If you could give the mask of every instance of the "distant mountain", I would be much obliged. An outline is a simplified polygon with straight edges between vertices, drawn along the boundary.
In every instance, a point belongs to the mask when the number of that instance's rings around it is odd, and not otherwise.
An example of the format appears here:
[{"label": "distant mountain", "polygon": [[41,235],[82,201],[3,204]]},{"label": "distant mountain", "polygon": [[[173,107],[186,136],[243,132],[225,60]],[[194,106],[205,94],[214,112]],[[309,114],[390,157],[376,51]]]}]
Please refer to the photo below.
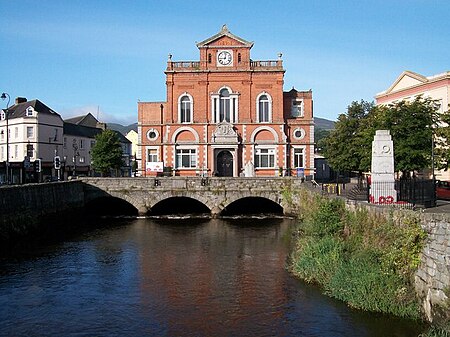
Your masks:
[{"label": "distant mountain", "polygon": [[125,135],[130,131],[133,130],[137,132],[137,127],[138,123],[134,123],[127,126],[124,126],[120,124],[114,123],[107,123],[107,128],[112,130],[117,131]]},{"label": "distant mountain", "polygon": [[330,130],[334,129],[335,127],[335,122],[330,120],[324,119],[325,118],[314,117],[314,119],[315,127],[319,129]]},{"label": "distant mountain", "polygon": [[[115,123],[107,123],[107,128],[113,130],[117,131],[125,135],[131,130],[133,130],[137,132],[137,127],[138,123],[135,123],[125,126]],[[314,117],[315,126],[317,129],[330,130],[334,129],[335,125],[334,127],[335,122],[330,120],[324,119],[325,118]]]}]

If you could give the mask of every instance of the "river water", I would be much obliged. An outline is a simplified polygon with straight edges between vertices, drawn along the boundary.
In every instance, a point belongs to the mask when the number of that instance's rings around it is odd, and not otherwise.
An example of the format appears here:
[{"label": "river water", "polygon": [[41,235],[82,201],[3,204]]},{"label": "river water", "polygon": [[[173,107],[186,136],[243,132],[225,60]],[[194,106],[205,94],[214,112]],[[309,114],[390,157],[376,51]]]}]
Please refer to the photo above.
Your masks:
[{"label": "river water", "polygon": [[406,337],[417,336],[423,328],[414,322],[352,310],[342,303],[322,295],[319,289],[294,278],[285,270],[293,221],[289,219],[152,219],[108,219],[109,225],[67,238],[61,242],[50,243],[27,249],[22,254],[0,258],[0,336],[259,336],[389,336]]}]

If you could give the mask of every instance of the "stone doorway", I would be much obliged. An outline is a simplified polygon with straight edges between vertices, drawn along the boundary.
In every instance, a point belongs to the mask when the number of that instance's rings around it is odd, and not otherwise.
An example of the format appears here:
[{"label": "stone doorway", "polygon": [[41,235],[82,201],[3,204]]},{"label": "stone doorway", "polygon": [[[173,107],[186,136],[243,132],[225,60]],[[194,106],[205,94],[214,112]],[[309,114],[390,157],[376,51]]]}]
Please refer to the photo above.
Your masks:
[{"label": "stone doorway", "polygon": [[227,150],[222,150],[224,151],[219,152],[217,156],[216,165],[217,171],[217,175],[221,177],[233,177],[233,156],[231,152]]}]

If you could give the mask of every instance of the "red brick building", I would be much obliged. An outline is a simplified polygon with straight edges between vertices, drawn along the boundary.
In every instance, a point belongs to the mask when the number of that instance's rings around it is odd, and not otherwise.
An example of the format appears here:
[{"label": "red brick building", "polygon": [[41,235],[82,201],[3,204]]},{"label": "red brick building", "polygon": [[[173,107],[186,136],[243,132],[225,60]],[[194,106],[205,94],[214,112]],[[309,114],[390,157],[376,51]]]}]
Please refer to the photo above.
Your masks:
[{"label": "red brick building", "polygon": [[172,167],[177,175],[201,175],[238,176],[247,175],[268,176],[303,173],[307,176],[314,174],[314,136],[312,91],[298,91],[294,89],[283,93],[284,71],[280,53],[277,60],[265,61],[253,61],[249,53],[253,43],[236,36],[223,26],[219,33],[197,44],[200,54],[199,61],[173,61],[170,54],[167,64],[166,74],[167,102],[138,102],[138,122],[140,169],[142,175],[154,175],[156,167]]}]

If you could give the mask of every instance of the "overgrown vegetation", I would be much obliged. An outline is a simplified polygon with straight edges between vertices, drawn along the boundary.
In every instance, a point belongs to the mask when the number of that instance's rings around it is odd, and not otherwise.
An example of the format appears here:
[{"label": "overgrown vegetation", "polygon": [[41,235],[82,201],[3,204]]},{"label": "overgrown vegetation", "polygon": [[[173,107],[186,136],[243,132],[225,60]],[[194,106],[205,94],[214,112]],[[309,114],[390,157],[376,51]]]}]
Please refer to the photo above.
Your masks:
[{"label": "overgrown vegetation", "polygon": [[446,330],[442,328],[435,327],[431,327],[430,330],[425,333],[420,335],[419,337],[450,337],[450,334],[449,330]]},{"label": "overgrown vegetation", "polygon": [[412,213],[402,219],[395,219],[393,214],[380,216],[369,213],[365,209],[347,210],[342,200],[328,199],[318,195],[310,195],[305,192],[301,197],[303,205],[308,205],[301,211],[302,217],[298,230],[299,234],[297,245],[292,257],[292,272],[305,281],[320,284],[326,294],[346,302],[352,307],[364,310],[392,314],[398,316],[416,319],[420,317],[420,308],[415,296],[413,284],[413,273],[417,269],[426,233],[420,228],[419,219]]}]

